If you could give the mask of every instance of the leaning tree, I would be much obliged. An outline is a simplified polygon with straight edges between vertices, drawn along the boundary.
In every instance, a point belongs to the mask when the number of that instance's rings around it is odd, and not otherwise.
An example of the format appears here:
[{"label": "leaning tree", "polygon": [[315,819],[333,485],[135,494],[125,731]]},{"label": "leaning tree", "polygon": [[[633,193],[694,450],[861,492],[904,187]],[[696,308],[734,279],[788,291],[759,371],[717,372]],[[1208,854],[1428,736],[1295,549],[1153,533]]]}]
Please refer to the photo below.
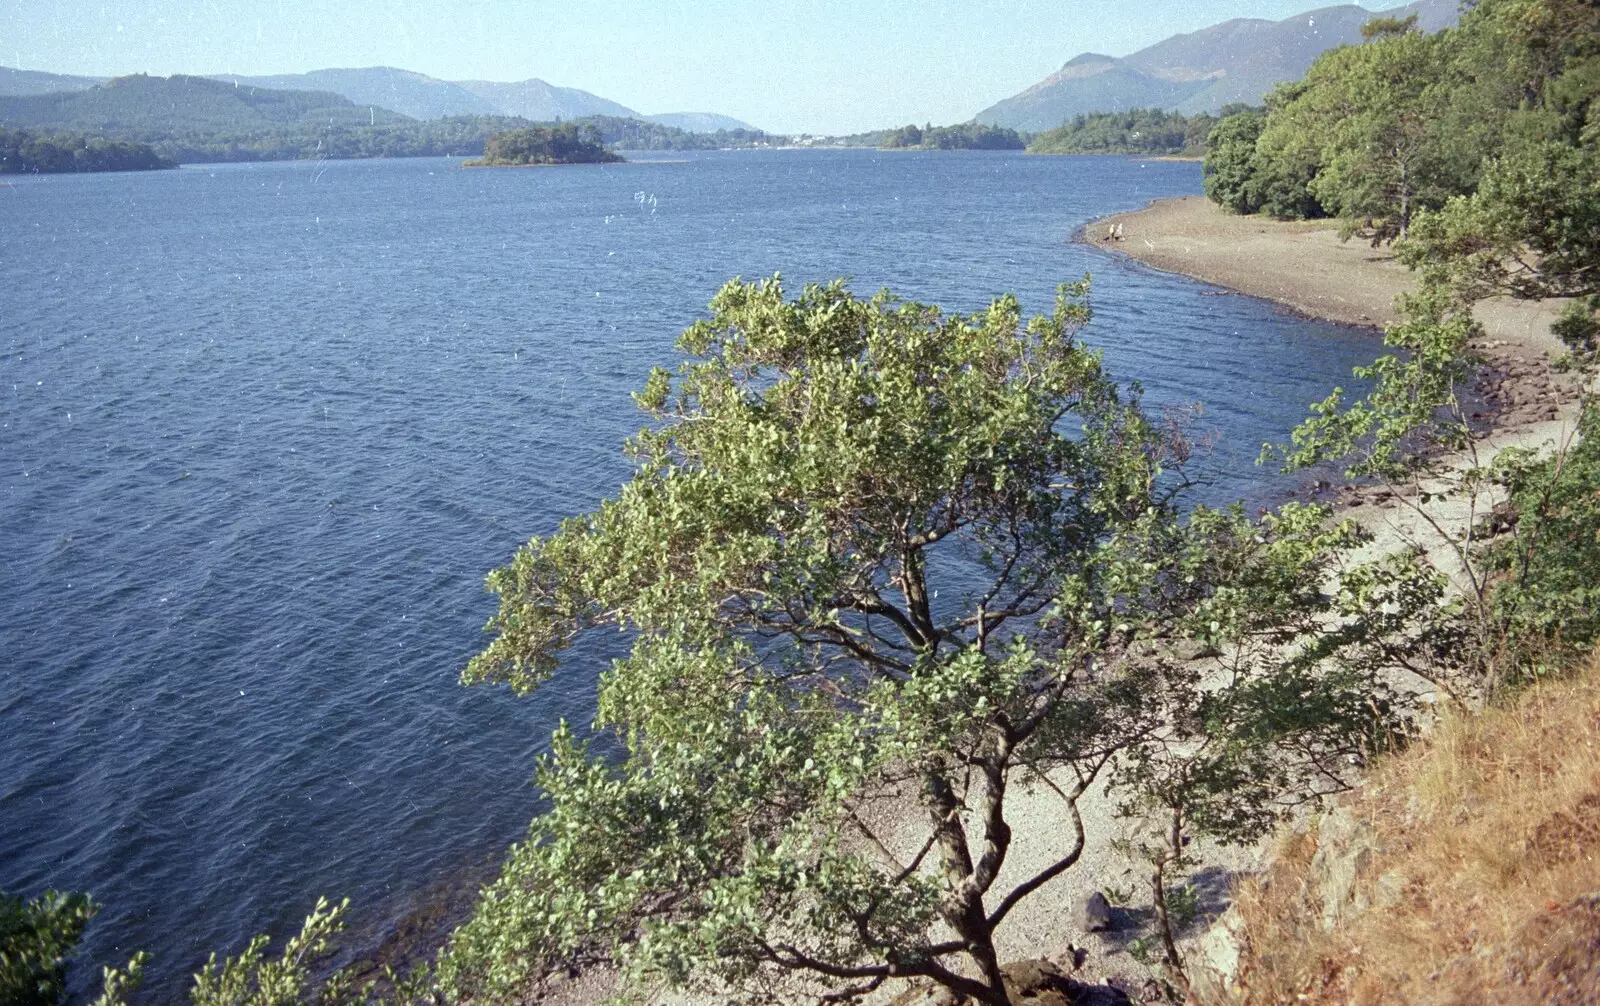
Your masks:
[{"label": "leaning tree", "polygon": [[[1374,691],[1322,660],[1282,657],[1296,636],[1327,624],[1326,567],[1350,528],[1323,529],[1321,510],[1295,507],[1260,522],[1234,511],[1181,510],[1186,442],[1169,424],[1153,421],[1076,337],[1089,318],[1086,283],[1062,290],[1052,315],[1026,320],[1011,296],[970,317],[882,295],[859,300],[837,282],[788,299],[778,281],[728,284],[679,342],[688,359],[675,375],[657,369],[636,399],[653,421],[627,445],[638,466],[617,497],[524,547],[488,581],[501,600],[491,641],[463,677],[528,693],[559,672],[561,651],[593,628],[630,633],[632,650],[603,675],[593,731],[559,728],[537,774],[548,804],[441,958],[440,987],[450,997],[498,1001],[561,969],[608,961],[640,985],[739,988],[752,998],[852,1000],[893,977],[929,979],[981,1003],[1007,1002],[995,937],[1016,905],[1077,863],[1087,843],[1078,803],[1098,780],[1149,783],[1156,800],[1235,837],[1262,827],[1277,792],[1323,771],[1374,726]],[[1059,804],[1061,826],[1047,866],[1023,877],[1005,870],[1013,840],[1007,811],[1019,786],[1042,791]],[[1178,639],[1198,640],[1229,661],[1219,674],[1176,658]],[[1278,739],[1294,736],[1281,758],[1260,757]]]}]

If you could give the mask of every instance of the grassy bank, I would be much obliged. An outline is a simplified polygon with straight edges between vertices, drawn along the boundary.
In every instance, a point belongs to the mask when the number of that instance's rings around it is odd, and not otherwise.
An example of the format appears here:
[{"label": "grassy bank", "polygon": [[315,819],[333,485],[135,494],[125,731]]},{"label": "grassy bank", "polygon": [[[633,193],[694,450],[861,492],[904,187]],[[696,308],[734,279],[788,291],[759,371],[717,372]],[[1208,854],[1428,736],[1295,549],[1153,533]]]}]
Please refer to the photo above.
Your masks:
[{"label": "grassy bank", "polygon": [[1600,992],[1600,707],[1599,653],[1575,679],[1536,685],[1502,708],[1447,718],[1426,742],[1385,762],[1369,775],[1363,789],[1320,826],[1287,836],[1272,867],[1237,892],[1244,942],[1236,979],[1199,996],[1206,1003],[1262,1004],[1493,1003],[1592,1003]]}]

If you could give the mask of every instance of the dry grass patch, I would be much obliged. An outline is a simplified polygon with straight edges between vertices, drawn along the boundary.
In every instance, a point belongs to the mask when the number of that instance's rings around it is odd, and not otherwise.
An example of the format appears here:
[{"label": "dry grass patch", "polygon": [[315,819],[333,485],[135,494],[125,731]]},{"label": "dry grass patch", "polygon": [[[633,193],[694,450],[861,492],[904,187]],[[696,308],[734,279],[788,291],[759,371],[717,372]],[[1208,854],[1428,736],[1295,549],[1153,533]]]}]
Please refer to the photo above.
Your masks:
[{"label": "dry grass patch", "polygon": [[[1509,706],[1443,723],[1430,741],[1384,763],[1346,807],[1361,827],[1349,850],[1329,848],[1317,857],[1319,830],[1286,837],[1268,874],[1237,892],[1247,942],[1234,988],[1214,1001],[1248,1004],[1308,1003],[1375,1004],[1600,1004],[1600,656],[1599,650],[1586,670],[1571,680],[1533,687]],[[1329,906],[1329,860],[1341,860],[1355,871],[1351,897]]]}]

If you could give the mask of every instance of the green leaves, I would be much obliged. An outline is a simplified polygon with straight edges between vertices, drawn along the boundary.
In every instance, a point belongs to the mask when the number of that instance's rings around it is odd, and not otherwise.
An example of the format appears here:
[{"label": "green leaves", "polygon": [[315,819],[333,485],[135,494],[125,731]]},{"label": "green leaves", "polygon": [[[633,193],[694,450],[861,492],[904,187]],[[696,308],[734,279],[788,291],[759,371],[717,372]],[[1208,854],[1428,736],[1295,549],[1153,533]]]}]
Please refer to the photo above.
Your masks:
[{"label": "green leaves", "polygon": [[[219,961],[215,951],[195,977],[189,998],[197,1006],[298,1006],[315,998],[326,1003],[339,1001],[345,983],[339,975],[326,983],[337,987],[335,995],[313,975],[313,967],[331,948],[331,939],[343,930],[342,918],[349,905],[348,899],[335,906],[320,897],[311,914],[306,917],[299,933],[286,940],[277,959],[266,956],[270,938],[264,934],[254,937],[240,954]],[[108,995],[115,979],[108,973]],[[136,962],[135,974],[143,962]]]},{"label": "green leaves", "polygon": [[[603,624],[633,633],[632,651],[604,674],[591,738],[562,725],[536,777],[548,803],[441,961],[440,986],[455,998],[506,999],[569,967],[610,961],[639,986],[732,987],[772,1000],[895,975],[923,976],[992,1002],[1002,995],[993,935],[1012,905],[1076,863],[1085,839],[1013,889],[996,889],[1012,839],[1005,803],[1013,781],[1051,789],[1078,832],[1077,799],[1114,763],[1129,800],[1186,799],[1195,823],[1237,837],[1278,815],[1276,797],[1390,722],[1352,699],[1377,665],[1341,677],[1309,652],[1337,616],[1324,584],[1357,532],[1319,508],[1292,506],[1257,522],[1236,509],[1183,511],[1156,483],[1184,454],[1075,338],[1089,316],[1083,286],[1064,288],[1051,315],[1027,320],[1011,296],[967,317],[881,295],[861,301],[839,284],[807,287],[790,301],[777,279],[727,285],[679,342],[687,358],[674,374],[656,370],[636,399],[652,420],[627,446],[638,467],[616,498],[524,547],[489,583],[502,597],[492,644],[469,665],[466,679],[536,689],[576,634]],[[1222,665],[1208,672],[1180,655],[1192,643]]]},{"label": "green leaves", "polygon": [[1426,461],[1419,447],[1460,449],[1471,437],[1459,399],[1477,363],[1467,346],[1482,331],[1467,309],[1459,306],[1447,291],[1426,287],[1405,304],[1406,320],[1385,330],[1385,343],[1403,352],[1384,356],[1355,372],[1357,377],[1373,382],[1373,388],[1365,398],[1346,405],[1341,388],[1312,407],[1313,415],[1292,432],[1292,450],[1264,445],[1262,460],[1281,454],[1286,471],[1296,471],[1327,460],[1345,460],[1350,477],[1402,478]]},{"label": "green leaves", "polygon": [[478,165],[506,165],[604,163],[623,160],[603,147],[598,131],[591,125],[568,122],[492,133],[485,139],[483,159],[469,164]]},{"label": "green leaves", "polygon": [[1234,213],[1249,214],[1261,210],[1263,201],[1254,181],[1262,166],[1257,163],[1257,142],[1266,124],[1266,115],[1262,110],[1246,109],[1223,118],[1213,127],[1207,138],[1204,166],[1204,190],[1208,198]]},{"label": "green leaves", "polygon": [[[1268,98],[1267,116],[1231,115],[1214,130],[1208,155],[1207,194],[1228,209],[1292,218],[1337,215],[1346,237],[1359,233],[1378,243],[1406,236],[1432,212],[1442,213],[1422,238],[1431,249],[1453,248],[1452,257],[1479,273],[1480,284],[1528,288],[1539,275],[1568,275],[1563,251],[1593,244],[1593,174],[1595,129],[1590,104],[1600,88],[1593,40],[1600,26],[1592,5],[1578,0],[1485,0],[1463,14],[1460,25],[1431,36],[1403,23],[1373,22],[1368,44],[1335,48],[1319,58],[1302,80],[1281,87]],[[1535,256],[1517,255],[1524,244]]]},{"label": "green leaves", "polygon": [[704,640],[728,631],[780,632],[801,643],[839,648],[873,668],[905,672],[921,650],[975,640],[980,628],[968,622],[934,624],[922,574],[927,549],[948,550],[959,539],[988,555],[999,576],[990,599],[996,625],[1048,600],[1052,575],[1044,559],[1084,548],[1111,516],[1140,507],[1159,468],[1158,434],[1102,373],[1098,357],[1074,340],[1088,316],[1084,285],[1063,289],[1053,314],[1023,322],[1019,305],[1009,296],[971,317],[946,317],[936,308],[880,296],[860,301],[838,284],[808,287],[791,303],[777,280],[728,284],[712,302],[712,317],[687,329],[679,345],[690,357],[674,376],[655,371],[636,399],[654,421],[627,445],[639,468],[619,496],[545,540],[533,540],[488,580],[502,604],[489,626],[497,637],[466,669],[467,682],[503,682],[528,692],[554,670],[557,656],[581,629],[601,623]]},{"label": "green leaves", "polygon": [[86,926],[100,908],[87,895],[50,890],[29,901],[0,892],[0,1000],[19,1006],[53,1006],[64,997],[67,964]]}]

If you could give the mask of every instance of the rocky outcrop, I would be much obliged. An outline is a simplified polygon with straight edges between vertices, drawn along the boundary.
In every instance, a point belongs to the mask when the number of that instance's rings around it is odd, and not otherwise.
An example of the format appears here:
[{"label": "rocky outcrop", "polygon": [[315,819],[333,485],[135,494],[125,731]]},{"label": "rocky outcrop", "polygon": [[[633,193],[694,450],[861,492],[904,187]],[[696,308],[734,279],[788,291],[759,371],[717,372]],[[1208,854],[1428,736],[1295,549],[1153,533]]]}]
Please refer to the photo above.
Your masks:
[{"label": "rocky outcrop", "polygon": [[[1367,881],[1383,851],[1370,828],[1346,807],[1336,805],[1302,827],[1313,828],[1316,842],[1303,899],[1309,911],[1319,911],[1322,929],[1330,931],[1349,918],[1372,909],[1386,909],[1401,901],[1409,881],[1394,870]],[[1212,995],[1201,995],[1203,1001],[1228,1000],[1224,993],[1234,989],[1246,938],[1244,923],[1236,907],[1230,907],[1198,938],[1189,964],[1193,980]],[[1270,872],[1269,862],[1263,866],[1263,874]]]},{"label": "rocky outcrop", "polygon": [[1325,929],[1332,930],[1346,914],[1364,912],[1369,906],[1369,899],[1357,881],[1369,870],[1379,850],[1367,828],[1346,808],[1336,806],[1322,815],[1317,832],[1317,849],[1310,864],[1315,897],[1322,904],[1322,921]]},{"label": "rocky outcrop", "polygon": [[1073,923],[1080,932],[1091,933],[1110,930],[1113,926],[1111,906],[1103,893],[1095,890],[1080,900],[1074,912]]}]

